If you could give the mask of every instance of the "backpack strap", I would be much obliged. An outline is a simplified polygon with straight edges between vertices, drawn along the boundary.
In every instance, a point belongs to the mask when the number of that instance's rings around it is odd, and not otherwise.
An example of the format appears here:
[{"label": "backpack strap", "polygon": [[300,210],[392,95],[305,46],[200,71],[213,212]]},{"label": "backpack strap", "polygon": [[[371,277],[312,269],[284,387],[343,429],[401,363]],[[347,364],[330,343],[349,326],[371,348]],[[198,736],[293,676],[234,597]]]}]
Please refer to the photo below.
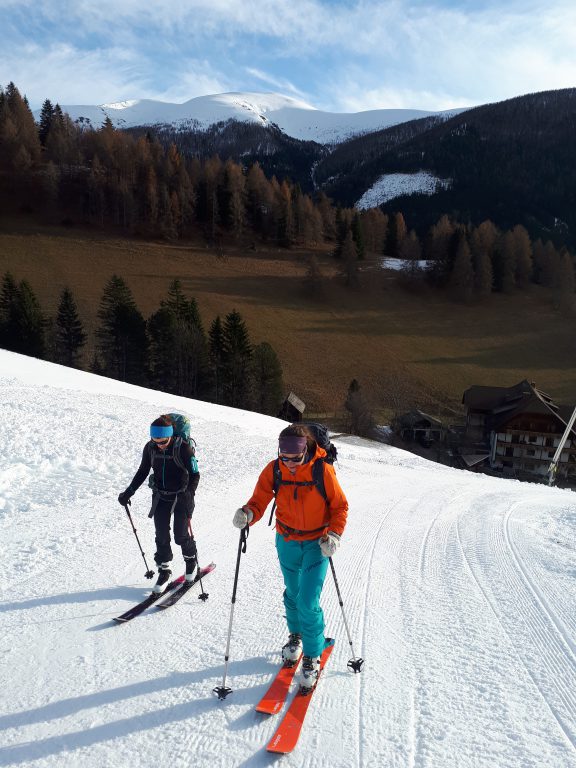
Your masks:
[{"label": "backpack strap", "polygon": [[279,459],[276,459],[273,466],[273,484],[274,502],[272,507],[268,525],[272,526],[273,517],[276,507],[276,497],[281,485],[287,485],[294,486],[294,499],[297,499],[298,487],[305,487],[314,486],[327,504],[328,499],[325,488],[324,475],[324,467],[325,461],[324,457],[320,457],[314,461],[312,468],[312,481],[292,481],[283,479],[281,473]]},{"label": "backpack strap", "polygon": [[[175,492],[176,495],[184,492],[188,486],[189,478],[189,471],[182,460],[180,452],[183,441],[182,437],[175,437],[172,448],[172,458],[176,466],[182,470],[185,474],[185,480],[180,490]],[[150,441],[149,446],[150,463],[153,471],[153,460],[161,455],[154,449],[154,444]],[[161,494],[163,492],[157,491]]]}]

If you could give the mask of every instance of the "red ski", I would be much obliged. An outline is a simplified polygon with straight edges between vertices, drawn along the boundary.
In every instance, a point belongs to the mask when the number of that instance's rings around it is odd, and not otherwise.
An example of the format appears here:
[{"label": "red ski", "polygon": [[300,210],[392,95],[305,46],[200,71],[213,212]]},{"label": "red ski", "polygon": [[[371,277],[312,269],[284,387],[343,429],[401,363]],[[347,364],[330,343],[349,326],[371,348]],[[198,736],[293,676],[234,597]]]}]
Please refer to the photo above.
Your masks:
[{"label": "red ski", "polygon": [[287,662],[281,667],[269,688],[260,701],[256,706],[256,711],[268,714],[277,714],[284,704],[297,669],[301,656],[294,663]]},{"label": "red ski", "polygon": [[[318,682],[311,691],[303,693],[301,688],[293,699],[276,732],[267,746],[268,752],[285,754],[291,752],[295,747],[298,741],[307,711]],[[320,669],[320,675],[334,647],[334,640],[327,638],[327,644],[321,656]]]}]

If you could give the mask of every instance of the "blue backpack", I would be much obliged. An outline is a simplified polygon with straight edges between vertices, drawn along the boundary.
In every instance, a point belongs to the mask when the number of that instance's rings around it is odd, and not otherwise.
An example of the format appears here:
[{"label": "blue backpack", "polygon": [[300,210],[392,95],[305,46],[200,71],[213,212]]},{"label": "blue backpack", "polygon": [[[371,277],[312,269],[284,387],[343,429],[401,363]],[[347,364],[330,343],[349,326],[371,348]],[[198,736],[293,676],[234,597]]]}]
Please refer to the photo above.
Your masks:
[{"label": "blue backpack", "polygon": [[[195,449],[196,443],[191,436],[191,425],[188,417],[179,413],[170,413],[166,414],[171,420],[173,428],[174,446],[173,444],[172,454],[175,464],[186,473],[185,480],[182,490],[187,487],[189,470],[182,462],[180,454],[180,447],[183,441]],[[150,453],[150,462],[152,466],[155,455],[153,445],[150,443],[149,451]],[[150,474],[149,481],[149,487],[154,489],[154,476]]]},{"label": "blue backpack", "polygon": [[168,415],[172,421],[175,438],[181,438],[182,441],[187,443],[193,447],[195,447],[196,443],[191,436],[191,426],[190,421],[187,416],[179,413],[169,413]]}]

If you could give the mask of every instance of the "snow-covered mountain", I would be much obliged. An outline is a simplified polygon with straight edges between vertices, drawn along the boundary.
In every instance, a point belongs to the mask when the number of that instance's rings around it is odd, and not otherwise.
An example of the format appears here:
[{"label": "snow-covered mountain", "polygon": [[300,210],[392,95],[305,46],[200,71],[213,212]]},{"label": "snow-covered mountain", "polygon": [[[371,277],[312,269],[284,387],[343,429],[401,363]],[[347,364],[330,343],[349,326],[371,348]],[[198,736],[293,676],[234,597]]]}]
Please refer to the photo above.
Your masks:
[{"label": "snow-covered mountain", "polygon": [[[378,130],[389,126],[438,113],[422,110],[400,109],[386,109],[365,111],[356,113],[336,113],[321,111],[303,101],[275,93],[249,93],[234,92],[198,97],[180,104],[149,100],[131,100],[94,106],[86,105],[62,105],[62,109],[75,121],[100,128],[107,116],[117,128],[159,125],[171,125],[180,130],[205,129],[216,123],[229,120],[253,122],[265,126],[276,124],[286,135],[303,140],[312,140],[322,143],[338,142],[355,135]],[[38,109],[34,114],[37,119],[40,113]],[[453,114],[459,110],[455,110],[444,114]]]},{"label": "snow-covered mountain", "polygon": [[[261,467],[275,455],[280,420],[140,388],[0,350],[0,391],[3,408],[0,426],[0,659],[0,765],[24,768],[141,768],[205,766],[228,768],[269,766],[273,762],[264,749],[281,716],[263,716],[254,709],[278,667],[285,631],[281,578],[274,549],[274,533],[264,520],[251,528],[246,552],[241,559],[226,681],[234,693],[221,703],[211,693],[222,681],[239,531],[230,524],[234,510],[248,499]],[[349,437],[338,439],[338,476],[350,502],[349,521],[334,562],[356,656],[366,659],[360,676],[346,669],[351,652],[330,571],[321,597],[329,633],[336,638],[335,649],[313,698],[297,751],[281,760],[286,767],[539,768],[574,768],[576,756],[576,496],[570,491],[499,479],[447,468],[394,448]],[[126,514],[116,500],[138,465],[150,421],[161,412],[181,410],[191,417],[202,473],[192,522],[202,564],[214,559],[218,568],[204,582],[209,601],[200,603],[197,590],[166,612],[150,610],[127,625],[115,625],[111,619],[144,596],[151,586]],[[148,487],[135,494],[131,510],[149,564],[155,547]],[[175,568],[183,567],[179,549],[175,547]]]}]

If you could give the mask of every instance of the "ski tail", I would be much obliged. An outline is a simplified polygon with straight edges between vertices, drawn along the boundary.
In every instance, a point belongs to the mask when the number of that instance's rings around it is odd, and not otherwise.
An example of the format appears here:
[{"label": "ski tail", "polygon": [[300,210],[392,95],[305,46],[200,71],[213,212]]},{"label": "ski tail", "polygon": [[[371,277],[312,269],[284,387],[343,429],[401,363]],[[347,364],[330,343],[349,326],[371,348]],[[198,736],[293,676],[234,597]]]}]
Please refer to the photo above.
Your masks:
[{"label": "ski tail", "polygon": [[113,620],[118,623],[124,623],[134,618],[144,612],[144,611],[158,600],[167,595],[169,592],[178,587],[184,582],[185,576],[181,575],[167,585],[163,592],[159,593],[151,593],[142,601],[129,609],[119,616],[114,618]]}]

